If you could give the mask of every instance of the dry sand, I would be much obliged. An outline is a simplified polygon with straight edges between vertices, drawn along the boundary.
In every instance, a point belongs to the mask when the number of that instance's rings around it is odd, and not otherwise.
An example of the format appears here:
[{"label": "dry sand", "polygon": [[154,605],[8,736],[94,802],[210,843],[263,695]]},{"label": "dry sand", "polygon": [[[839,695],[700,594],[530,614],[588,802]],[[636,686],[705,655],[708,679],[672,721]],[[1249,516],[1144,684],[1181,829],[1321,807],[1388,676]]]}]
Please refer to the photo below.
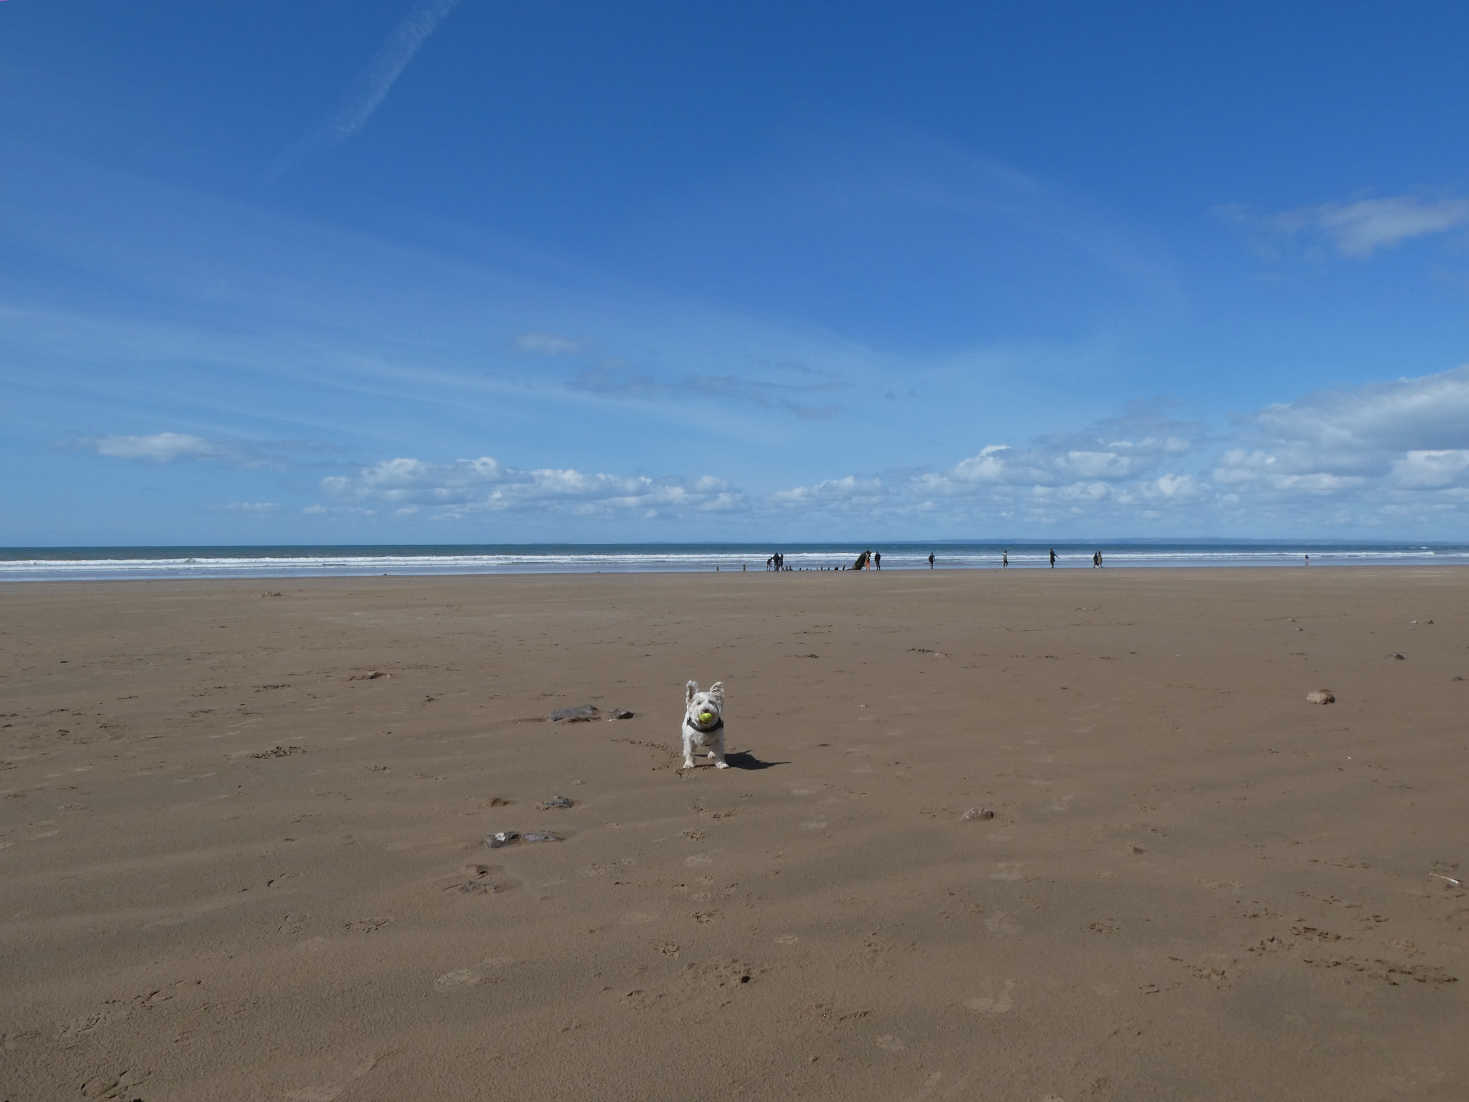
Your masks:
[{"label": "dry sand", "polygon": [[[1469,918],[1469,792],[1469,573],[1459,569],[1299,569],[1292,571],[1098,571],[427,579],[10,585],[0,599],[0,1099],[678,1099],[1462,1099],[1469,1096]],[[735,769],[680,771],[681,686],[724,678]],[[635,719],[552,726],[549,711],[583,702],[634,710]],[[492,850],[482,840],[497,829],[560,831],[565,841]],[[556,794],[576,801],[570,810],[536,808]]]}]

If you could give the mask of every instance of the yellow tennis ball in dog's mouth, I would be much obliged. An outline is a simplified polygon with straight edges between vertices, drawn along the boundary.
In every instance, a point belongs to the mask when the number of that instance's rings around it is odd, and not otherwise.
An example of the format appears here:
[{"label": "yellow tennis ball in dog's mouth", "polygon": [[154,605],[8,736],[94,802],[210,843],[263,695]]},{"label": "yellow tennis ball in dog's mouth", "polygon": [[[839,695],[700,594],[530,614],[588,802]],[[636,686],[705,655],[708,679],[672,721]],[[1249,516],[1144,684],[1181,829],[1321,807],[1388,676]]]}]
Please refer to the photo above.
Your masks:
[{"label": "yellow tennis ball in dog's mouth", "polygon": [[715,716],[713,712],[705,711],[698,714],[698,718],[700,723],[708,724],[714,722]]}]

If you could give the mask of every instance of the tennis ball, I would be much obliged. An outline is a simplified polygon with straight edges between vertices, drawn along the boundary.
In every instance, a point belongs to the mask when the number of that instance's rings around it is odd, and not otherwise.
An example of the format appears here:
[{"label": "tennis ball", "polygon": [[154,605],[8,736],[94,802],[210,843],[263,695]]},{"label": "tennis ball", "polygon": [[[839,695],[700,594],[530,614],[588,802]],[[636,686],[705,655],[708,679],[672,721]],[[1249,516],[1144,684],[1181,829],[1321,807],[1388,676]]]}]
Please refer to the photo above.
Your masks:
[{"label": "tennis ball", "polygon": [[700,713],[698,718],[701,723],[711,723],[715,718],[714,713],[707,711]]}]

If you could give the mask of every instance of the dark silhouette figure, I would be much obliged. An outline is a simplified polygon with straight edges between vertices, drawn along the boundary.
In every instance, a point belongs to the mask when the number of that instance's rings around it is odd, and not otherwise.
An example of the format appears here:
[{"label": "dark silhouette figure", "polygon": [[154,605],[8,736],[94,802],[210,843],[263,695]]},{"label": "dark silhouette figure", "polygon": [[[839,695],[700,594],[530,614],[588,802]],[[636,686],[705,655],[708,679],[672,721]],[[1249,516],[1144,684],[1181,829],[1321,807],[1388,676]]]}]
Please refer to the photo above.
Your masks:
[{"label": "dark silhouette figure", "polygon": [[1008,550],[1002,551],[1002,568],[1008,568]]},{"label": "dark silhouette figure", "polygon": [[1050,567],[1054,569],[1057,557],[1054,548],[1050,548],[1049,553]]},{"label": "dark silhouette figure", "polygon": [[928,558],[928,562],[931,570],[934,569],[935,557],[934,553],[931,552]]},{"label": "dark silhouette figure", "polygon": [[877,571],[881,569],[881,552],[873,552],[873,563]]}]

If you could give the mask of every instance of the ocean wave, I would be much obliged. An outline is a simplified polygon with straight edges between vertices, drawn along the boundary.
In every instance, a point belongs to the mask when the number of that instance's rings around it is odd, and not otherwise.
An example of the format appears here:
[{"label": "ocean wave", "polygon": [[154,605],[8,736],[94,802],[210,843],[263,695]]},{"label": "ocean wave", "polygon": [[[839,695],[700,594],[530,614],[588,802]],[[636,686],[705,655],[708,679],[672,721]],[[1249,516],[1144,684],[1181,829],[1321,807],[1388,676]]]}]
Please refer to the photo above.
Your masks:
[{"label": "ocean wave", "polygon": [[[395,550],[320,553],[311,548],[278,549],[285,553],[247,553],[242,549],[190,549],[173,555],[164,548],[128,555],[129,549],[86,549],[101,553],[48,554],[46,549],[13,549],[0,559],[0,581],[39,581],[133,579],[340,577],[380,575],[663,573],[765,570],[766,555],[746,546],[662,547],[655,545],[579,548],[562,546],[540,548]],[[1314,565],[1469,564],[1469,546],[1277,546],[1130,545],[1103,549],[1105,566],[1128,568],[1302,566],[1308,553]],[[858,551],[846,546],[807,545],[785,551],[785,565],[796,570],[823,570],[851,564]],[[983,545],[936,546],[937,564],[942,569],[998,569],[1003,546]],[[928,547],[910,545],[883,552],[883,568],[903,570],[927,569]],[[1008,549],[1011,569],[1048,568],[1048,548],[1033,545]],[[1058,554],[1059,568],[1091,567],[1091,551],[1069,546]]]}]

